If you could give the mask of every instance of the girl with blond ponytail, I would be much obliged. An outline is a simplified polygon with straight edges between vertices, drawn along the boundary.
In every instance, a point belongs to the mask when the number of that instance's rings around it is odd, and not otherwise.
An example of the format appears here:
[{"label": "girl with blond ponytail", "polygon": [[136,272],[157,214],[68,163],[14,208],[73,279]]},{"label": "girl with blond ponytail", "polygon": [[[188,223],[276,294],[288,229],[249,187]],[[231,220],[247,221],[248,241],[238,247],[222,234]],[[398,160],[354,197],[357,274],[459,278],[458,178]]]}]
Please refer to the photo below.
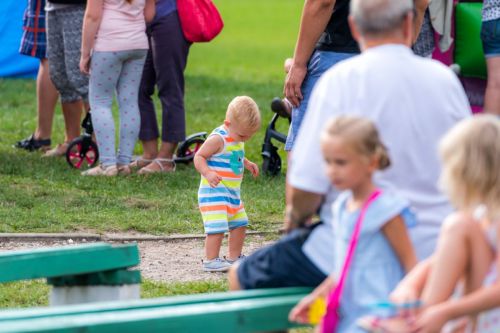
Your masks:
[{"label": "girl with blond ponytail", "polygon": [[[377,189],[372,179],[373,173],[390,167],[390,158],[374,124],[365,118],[350,116],[339,116],[328,123],[322,135],[321,147],[325,163],[325,171],[334,187],[341,192],[333,205],[333,228],[336,247],[331,250],[334,256],[334,270],[326,280],[309,295],[304,298],[290,313],[290,320],[303,323],[310,322],[311,309],[315,309],[328,296],[339,285],[343,285],[337,312],[341,314],[340,319],[337,324],[336,332],[365,332],[356,325],[357,318],[367,315],[387,316],[393,309],[393,305],[387,302],[390,293],[409,270],[416,265],[417,259],[407,229],[415,224],[415,218],[410,209],[408,202],[395,194]],[[358,226],[359,232],[358,237],[353,236]],[[345,262],[350,262],[347,271],[344,267]],[[352,241],[356,244],[352,251]]]}]

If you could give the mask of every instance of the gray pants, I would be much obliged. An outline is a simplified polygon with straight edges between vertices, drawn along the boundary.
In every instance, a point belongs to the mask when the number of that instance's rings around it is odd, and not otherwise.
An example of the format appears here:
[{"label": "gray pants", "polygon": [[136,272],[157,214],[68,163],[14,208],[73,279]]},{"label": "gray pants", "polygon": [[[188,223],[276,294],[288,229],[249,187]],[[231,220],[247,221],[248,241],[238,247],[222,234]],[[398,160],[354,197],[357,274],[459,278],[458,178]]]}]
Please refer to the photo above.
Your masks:
[{"label": "gray pants", "polygon": [[85,5],[72,5],[72,6],[47,12],[47,53],[49,61],[50,76],[61,97],[61,103],[74,102],[82,99],[87,102],[88,96],[88,78],[80,72],[79,67],[83,19],[85,10]]},{"label": "gray pants", "polygon": [[[147,50],[135,50],[111,52],[93,52],[91,60],[89,97],[93,126],[94,127],[102,165],[106,166],[118,164],[125,165],[130,163],[134,147],[138,137],[140,126],[140,115],[138,105],[138,91]],[[115,127],[112,112],[112,102],[115,89],[116,89],[120,120],[120,136],[118,154],[115,153]]]}]

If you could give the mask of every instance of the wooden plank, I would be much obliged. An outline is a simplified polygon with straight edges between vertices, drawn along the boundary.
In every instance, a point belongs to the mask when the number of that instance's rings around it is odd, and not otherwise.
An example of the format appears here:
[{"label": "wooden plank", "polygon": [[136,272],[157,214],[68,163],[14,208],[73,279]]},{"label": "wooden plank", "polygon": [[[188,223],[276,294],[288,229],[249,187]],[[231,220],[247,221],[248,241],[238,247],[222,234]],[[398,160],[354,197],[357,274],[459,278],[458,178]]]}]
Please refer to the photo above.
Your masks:
[{"label": "wooden plank", "polygon": [[263,289],[240,291],[179,296],[158,298],[126,301],[119,301],[52,307],[30,308],[26,309],[6,310],[0,311],[0,327],[3,321],[14,320],[19,320],[39,318],[83,314],[124,311],[143,309],[152,309],[162,307],[170,307],[182,305],[210,303],[250,299],[270,298],[275,297],[289,296],[293,295],[303,297],[313,289],[309,288],[303,288],[295,287],[293,288],[285,288]]},{"label": "wooden plank", "polygon": [[0,253],[0,282],[14,281],[28,279],[47,278],[90,273],[136,266],[140,261],[137,244],[129,244],[113,246],[105,243],[90,244],[64,247],[17,251],[9,251]]},{"label": "wooden plank", "polygon": [[150,309],[143,309],[62,316],[23,320],[5,321],[0,324],[0,333],[40,333],[44,332],[63,333],[106,333],[110,332],[131,333],[176,332],[197,333],[201,332],[234,333],[257,332],[277,330],[295,327],[295,324],[288,322],[288,314],[292,307],[301,299],[303,295],[294,295],[290,296],[273,297],[195,304],[170,307],[161,307]]}]

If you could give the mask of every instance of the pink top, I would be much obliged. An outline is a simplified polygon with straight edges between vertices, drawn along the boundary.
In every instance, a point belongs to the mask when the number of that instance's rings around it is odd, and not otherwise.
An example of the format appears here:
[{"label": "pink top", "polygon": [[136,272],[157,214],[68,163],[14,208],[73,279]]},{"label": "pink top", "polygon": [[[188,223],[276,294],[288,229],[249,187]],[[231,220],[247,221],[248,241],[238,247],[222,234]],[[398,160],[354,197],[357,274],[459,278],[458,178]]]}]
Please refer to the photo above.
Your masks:
[{"label": "pink top", "polygon": [[119,51],[139,49],[149,49],[146,33],[145,34],[146,26],[144,15],[144,11],[146,0],[133,0],[130,4],[125,0],[104,0],[103,6],[102,19],[96,37],[94,48],[95,51]]}]

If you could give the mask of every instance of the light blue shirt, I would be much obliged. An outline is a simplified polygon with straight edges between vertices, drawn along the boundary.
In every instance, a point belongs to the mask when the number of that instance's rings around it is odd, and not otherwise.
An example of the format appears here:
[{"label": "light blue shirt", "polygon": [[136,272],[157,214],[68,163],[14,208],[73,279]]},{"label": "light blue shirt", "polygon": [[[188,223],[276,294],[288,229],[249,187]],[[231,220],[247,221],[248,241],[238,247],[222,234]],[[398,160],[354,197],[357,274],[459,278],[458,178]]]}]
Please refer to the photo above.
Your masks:
[{"label": "light blue shirt", "polygon": [[[398,216],[402,217],[408,228],[416,225],[415,215],[410,210],[408,201],[388,192],[383,192],[380,196],[370,204],[363,221],[356,249],[345,281],[340,308],[341,319],[337,332],[366,332],[356,326],[356,320],[366,315],[386,316],[391,314],[391,309],[374,307],[373,305],[388,300],[389,295],[403,277],[405,272],[394,250],[382,231],[383,226],[392,219]],[[342,192],[333,205],[333,237],[335,241],[335,247],[333,251],[335,265],[333,274],[337,280],[340,276],[350,242],[360,210],[349,212],[346,208],[346,204],[351,197],[351,192]]]}]

